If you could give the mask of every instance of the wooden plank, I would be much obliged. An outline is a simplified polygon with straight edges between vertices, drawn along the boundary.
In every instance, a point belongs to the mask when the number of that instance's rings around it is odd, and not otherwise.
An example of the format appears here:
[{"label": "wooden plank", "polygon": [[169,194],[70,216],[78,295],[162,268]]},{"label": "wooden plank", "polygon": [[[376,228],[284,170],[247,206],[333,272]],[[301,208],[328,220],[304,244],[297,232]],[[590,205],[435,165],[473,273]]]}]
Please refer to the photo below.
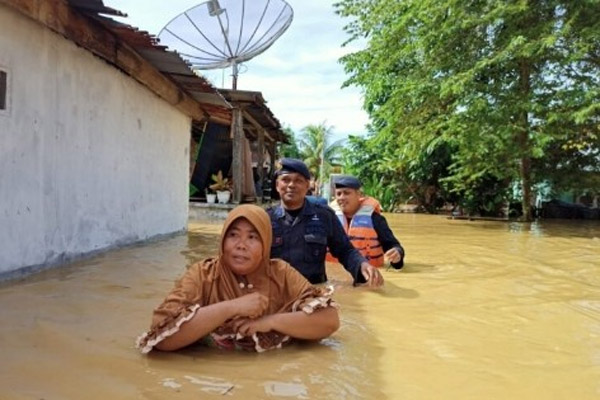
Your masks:
[{"label": "wooden plank", "polygon": [[32,19],[112,64],[126,73],[167,102],[194,119],[201,120],[209,116],[202,108],[200,104],[158,71],[147,61],[114,34],[103,27],[97,22],[78,13],[69,7],[66,2],[59,0],[0,0],[0,4],[5,5]]},{"label": "wooden plank", "polygon": [[259,181],[258,189],[258,193],[256,193],[257,197],[262,204],[263,195],[264,177],[264,169],[263,165],[264,161],[264,149],[265,145],[264,136],[264,130],[258,129],[258,144],[257,165],[258,183]]},{"label": "wooden plank", "polygon": [[232,126],[231,124],[233,145],[232,153],[232,167],[233,189],[233,202],[238,204],[242,201],[243,180],[244,176],[243,171],[243,153],[244,149],[243,142],[244,137],[242,111],[239,107],[234,107],[232,111]]},{"label": "wooden plank", "polygon": [[276,155],[276,143],[272,141],[267,147],[270,157],[270,169],[272,175],[275,171]]}]

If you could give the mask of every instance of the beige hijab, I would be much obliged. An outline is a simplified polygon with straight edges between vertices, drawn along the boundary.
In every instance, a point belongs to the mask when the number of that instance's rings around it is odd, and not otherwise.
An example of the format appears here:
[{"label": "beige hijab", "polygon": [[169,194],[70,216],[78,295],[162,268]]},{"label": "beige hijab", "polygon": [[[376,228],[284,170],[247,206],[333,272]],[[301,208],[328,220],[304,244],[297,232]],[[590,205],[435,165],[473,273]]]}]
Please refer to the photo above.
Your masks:
[{"label": "beige hijab", "polygon": [[[211,282],[207,299],[209,304],[239,297],[251,291],[257,291],[267,296],[269,300],[268,314],[282,311],[289,306],[288,302],[281,304],[281,295],[286,291],[293,289],[294,294],[298,296],[303,292],[311,288],[311,284],[286,263],[281,260],[270,260],[270,253],[272,238],[272,230],[269,216],[262,208],[254,205],[241,205],[229,212],[222,229],[219,251],[219,258],[212,261],[204,260],[211,265],[210,269],[214,269],[214,274],[209,274],[205,283]],[[248,220],[255,228],[259,234],[263,245],[262,258],[259,266],[256,270],[245,276],[237,276],[222,261],[223,248],[225,235],[233,223],[240,218]]]},{"label": "beige hijab", "polygon": [[[270,266],[270,252],[272,240],[272,232],[270,220],[268,214],[261,208],[257,206],[248,204],[238,206],[229,213],[223,225],[220,241],[219,254],[219,260],[217,268],[222,279],[223,283],[230,283],[240,287],[240,283],[254,287],[263,289],[267,289],[268,278],[273,278],[273,272]],[[237,276],[222,262],[223,256],[224,239],[227,232],[233,223],[241,218],[246,219],[257,231],[261,239],[263,249],[259,267],[255,271],[243,277]]]}]

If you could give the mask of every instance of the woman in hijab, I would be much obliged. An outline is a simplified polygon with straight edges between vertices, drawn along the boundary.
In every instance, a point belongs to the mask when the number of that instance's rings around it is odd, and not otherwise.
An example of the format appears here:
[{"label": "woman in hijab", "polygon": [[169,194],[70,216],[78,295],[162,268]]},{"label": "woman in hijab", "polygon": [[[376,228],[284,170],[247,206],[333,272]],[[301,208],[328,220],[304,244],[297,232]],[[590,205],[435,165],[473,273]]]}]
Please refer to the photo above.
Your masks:
[{"label": "woman in hijab", "polygon": [[327,337],[339,328],[339,320],[336,305],[330,297],[331,290],[313,286],[299,273],[282,259],[270,259],[272,232],[269,216],[262,208],[252,205],[240,205],[230,212],[223,226],[218,257],[206,259],[191,266],[159,307],[155,309],[150,330],[137,339],[137,347],[145,354],[154,348],[163,351],[173,351],[199,341],[212,347],[250,350],[259,352],[279,347],[293,339],[317,340]]}]

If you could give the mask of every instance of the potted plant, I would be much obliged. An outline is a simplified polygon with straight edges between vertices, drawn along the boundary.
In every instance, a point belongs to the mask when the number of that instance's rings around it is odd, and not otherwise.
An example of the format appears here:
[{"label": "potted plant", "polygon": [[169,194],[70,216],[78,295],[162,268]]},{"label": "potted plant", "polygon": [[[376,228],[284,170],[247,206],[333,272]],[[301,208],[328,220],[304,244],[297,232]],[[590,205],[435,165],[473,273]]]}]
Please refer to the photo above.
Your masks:
[{"label": "potted plant", "polygon": [[207,203],[216,203],[217,197],[216,193],[209,189],[207,189],[206,192],[206,199]]},{"label": "potted plant", "polygon": [[221,170],[219,170],[218,173],[211,176],[214,182],[214,183],[209,186],[209,189],[216,191],[218,202],[222,204],[225,204],[229,202],[231,194],[231,182],[228,178],[224,177]]}]

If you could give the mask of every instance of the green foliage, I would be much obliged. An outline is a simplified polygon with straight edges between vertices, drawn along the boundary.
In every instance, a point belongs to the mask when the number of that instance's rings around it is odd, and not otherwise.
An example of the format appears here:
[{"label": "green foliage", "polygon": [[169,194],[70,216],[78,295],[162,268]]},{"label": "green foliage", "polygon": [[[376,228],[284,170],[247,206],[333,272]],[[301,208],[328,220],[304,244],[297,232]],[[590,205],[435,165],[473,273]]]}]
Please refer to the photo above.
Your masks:
[{"label": "green foliage", "polygon": [[349,136],[347,147],[342,152],[344,168],[344,172],[355,176],[360,179],[363,185],[362,189],[366,194],[377,198],[385,211],[392,211],[396,205],[397,199],[401,196],[401,191],[394,179],[396,174],[392,160],[386,159],[374,138],[364,138],[356,136]]},{"label": "green foliage", "polygon": [[372,175],[368,175],[360,179],[362,180],[364,193],[375,198],[380,202],[381,206],[384,211],[393,211],[398,203],[398,194],[399,188],[394,184],[385,184],[382,179]]},{"label": "green foliage", "polygon": [[[532,217],[528,213],[532,188],[539,182],[550,180],[561,186],[585,186],[580,170],[589,171],[593,177],[600,171],[600,32],[600,2],[596,0],[487,1],[461,0],[341,0],[336,5],[338,14],[349,19],[346,29],[351,41],[359,39],[369,42],[365,49],[344,56],[341,61],[350,77],[345,84],[360,86],[364,92],[364,107],[370,115],[373,136],[365,146],[383,165],[378,172],[384,186],[397,186],[397,195],[404,191],[413,192],[415,197],[421,196],[427,205],[427,194],[435,191],[438,198],[449,198],[451,193],[464,199],[474,211],[492,212],[498,205],[510,200],[508,194],[513,182],[520,182],[525,219]],[[426,164],[433,160],[437,163],[429,168]]]},{"label": "green foliage", "polygon": [[451,192],[449,185],[442,182],[442,178],[446,176],[451,160],[451,154],[453,150],[447,143],[440,141],[434,141],[415,158],[405,159],[406,153],[398,152],[387,145],[388,141],[379,135],[368,138],[350,137],[348,146],[344,153],[344,161],[345,171],[360,178],[363,183],[363,190],[368,194],[378,199],[385,211],[393,211],[399,204],[399,199],[405,199],[417,204],[423,210],[434,212],[446,202],[457,202],[456,195]]},{"label": "green foliage", "polygon": [[284,132],[288,138],[289,142],[288,144],[282,143],[279,146],[278,153],[281,157],[298,159],[301,158],[300,150],[299,150],[295,135],[292,129],[288,126],[283,129]]},{"label": "green foliage", "polygon": [[316,182],[319,184],[327,180],[332,170],[333,166],[340,163],[340,158],[342,147],[342,141],[338,141],[331,143],[331,139],[333,127],[328,126],[323,122],[317,125],[311,124],[303,128],[301,137],[299,141],[300,157],[307,165]]},{"label": "green foliage", "polygon": [[505,216],[505,208],[510,202],[511,197],[509,188],[506,181],[501,181],[491,175],[477,177],[478,178],[470,183],[468,190],[457,190],[459,199],[458,203],[468,215],[472,215],[498,217]]},{"label": "green foliage", "polygon": [[572,137],[566,140],[554,141],[545,148],[544,156],[535,161],[535,168],[539,181],[545,181],[551,184],[553,196],[567,191],[583,192],[587,190],[600,187],[600,170],[598,166],[600,158],[600,144],[597,136],[583,134],[582,137]]}]

